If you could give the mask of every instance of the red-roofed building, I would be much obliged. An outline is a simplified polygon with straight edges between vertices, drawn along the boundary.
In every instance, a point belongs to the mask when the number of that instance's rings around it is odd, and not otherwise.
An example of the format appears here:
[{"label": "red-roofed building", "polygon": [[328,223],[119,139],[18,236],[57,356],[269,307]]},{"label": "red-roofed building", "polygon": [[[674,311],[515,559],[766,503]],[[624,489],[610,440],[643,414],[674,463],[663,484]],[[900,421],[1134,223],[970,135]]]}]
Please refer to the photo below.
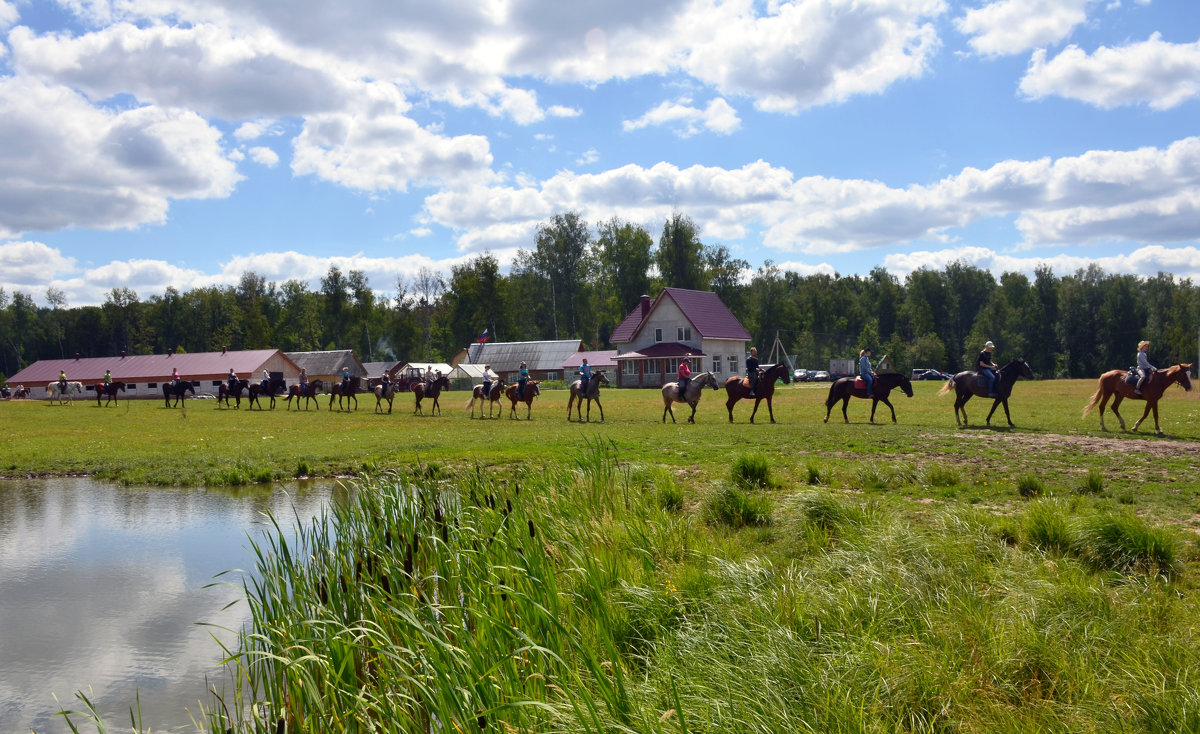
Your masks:
[{"label": "red-roofed building", "polygon": [[726,377],[740,373],[751,336],[717,295],[711,292],[666,287],[654,300],[644,294],[640,302],[612,333],[610,340],[617,349],[616,361],[619,366],[617,385],[621,387],[658,387],[675,380],[680,359],[690,354],[693,374],[711,370],[721,383]]}]

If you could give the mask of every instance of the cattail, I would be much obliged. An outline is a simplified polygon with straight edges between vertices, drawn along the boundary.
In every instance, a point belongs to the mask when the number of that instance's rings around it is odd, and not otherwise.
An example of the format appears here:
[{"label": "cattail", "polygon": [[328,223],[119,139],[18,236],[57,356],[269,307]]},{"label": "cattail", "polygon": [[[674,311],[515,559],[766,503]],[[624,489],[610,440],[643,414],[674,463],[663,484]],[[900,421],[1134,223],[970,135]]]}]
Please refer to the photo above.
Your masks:
[{"label": "cattail", "polygon": [[286,723],[284,717],[280,717],[277,723],[276,730],[276,734],[285,734],[286,728]]},{"label": "cattail", "polygon": [[536,537],[535,525],[531,518],[527,520],[529,534],[530,538]]},{"label": "cattail", "polygon": [[506,515],[511,513],[512,511],[512,505],[511,500],[507,499],[505,500],[506,506]]},{"label": "cattail", "polygon": [[478,726],[481,730],[486,728],[487,724],[486,716],[480,714],[477,718],[477,722]]},{"label": "cattail", "polygon": [[516,481],[515,486],[515,496],[519,497],[520,491],[520,483]]}]

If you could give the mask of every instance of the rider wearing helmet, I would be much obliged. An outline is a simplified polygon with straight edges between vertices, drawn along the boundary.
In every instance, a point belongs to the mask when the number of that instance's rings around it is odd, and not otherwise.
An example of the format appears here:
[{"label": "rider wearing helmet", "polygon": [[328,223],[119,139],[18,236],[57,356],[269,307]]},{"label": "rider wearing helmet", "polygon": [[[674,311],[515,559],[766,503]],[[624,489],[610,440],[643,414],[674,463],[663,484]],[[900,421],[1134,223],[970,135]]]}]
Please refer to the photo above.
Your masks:
[{"label": "rider wearing helmet", "polygon": [[1143,387],[1157,368],[1149,363],[1148,356],[1148,349],[1151,343],[1149,340],[1143,340],[1138,344],[1137,361],[1137,370],[1139,377],[1135,390],[1135,395],[1141,397]]},{"label": "rider wearing helmet", "polygon": [[522,361],[520,364],[518,379],[518,397],[523,400],[524,398],[525,385],[529,378],[529,372],[526,361]]},{"label": "rider wearing helmet", "polygon": [[678,386],[680,398],[682,400],[686,399],[686,392],[688,384],[690,380],[691,371],[690,366],[690,352],[682,358],[679,364],[678,371]]}]

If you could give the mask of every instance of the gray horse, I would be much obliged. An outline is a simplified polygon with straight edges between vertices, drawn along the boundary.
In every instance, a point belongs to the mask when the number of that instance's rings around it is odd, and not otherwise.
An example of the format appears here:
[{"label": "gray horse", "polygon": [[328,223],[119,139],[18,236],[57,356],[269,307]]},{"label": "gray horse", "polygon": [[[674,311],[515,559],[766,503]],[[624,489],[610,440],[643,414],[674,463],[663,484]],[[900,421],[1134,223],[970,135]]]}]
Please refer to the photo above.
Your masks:
[{"label": "gray horse", "polygon": [[585,399],[587,403],[587,419],[590,423],[590,407],[593,400],[597,403],[600,410],[600,421],[604,421],[603,408],[599,398],[599,388],[601,384],[607,385],[611,384],[604,370],[595,373],[589,381],[586,396],[581,393],[581,380],[574,381],[570,386],[570,395],[567,412],[568,422],[574,405],[579,421],[583,422],[582,407]]},{"label": "gray horse", "polygon": [[374,386],[373,391],[377,401],[376,408],[376,413],[382,413],[382,402],[386,401],[388,405],[387,413],[391,414],[396,389],[394,383],[389,381],[385,386],[383,383]]},{"label": "gray horse", "polygon": [[679,398],[678,382],[666,383],[661,390],[664,404],[663,423],[669,413],[673,422],[676,422],[673,410],[673,403],[680,402],[689,404],[692,409],[688,422],[693,423],[696,410],[703,388],[708,387],[715,391],[719,388],[718,382],[711,372],[703,372],[693,377],[687,386],[684,398]]},{"label": "gray horse", "polygon": [[60,405],[73,402],[73,396],[76,394],[82,394],[84,390],[81,382],[75,381],[68,382],[65,391],[60,391],[60,385],[58,381],[47,384],[47,392],[51,401],[58,401]]}]

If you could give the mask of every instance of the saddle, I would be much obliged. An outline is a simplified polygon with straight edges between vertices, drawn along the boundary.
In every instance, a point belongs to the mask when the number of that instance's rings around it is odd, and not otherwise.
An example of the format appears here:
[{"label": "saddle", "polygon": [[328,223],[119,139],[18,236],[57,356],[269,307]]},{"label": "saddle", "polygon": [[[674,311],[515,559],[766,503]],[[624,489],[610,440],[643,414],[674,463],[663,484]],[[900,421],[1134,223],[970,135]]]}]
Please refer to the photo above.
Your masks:
[{"label": "saddle", "polygon": [[855,380],[854,385],[854,389],[858,390],[859,389],[866,390],[867,385],[861,376],[857,376]]},{"label": "saddle", "polygon": [[1136,367],[1131,367],[1128,371],[1124,381],[1130,388],[1136,388],[1139,377],[1138,371]]}]

